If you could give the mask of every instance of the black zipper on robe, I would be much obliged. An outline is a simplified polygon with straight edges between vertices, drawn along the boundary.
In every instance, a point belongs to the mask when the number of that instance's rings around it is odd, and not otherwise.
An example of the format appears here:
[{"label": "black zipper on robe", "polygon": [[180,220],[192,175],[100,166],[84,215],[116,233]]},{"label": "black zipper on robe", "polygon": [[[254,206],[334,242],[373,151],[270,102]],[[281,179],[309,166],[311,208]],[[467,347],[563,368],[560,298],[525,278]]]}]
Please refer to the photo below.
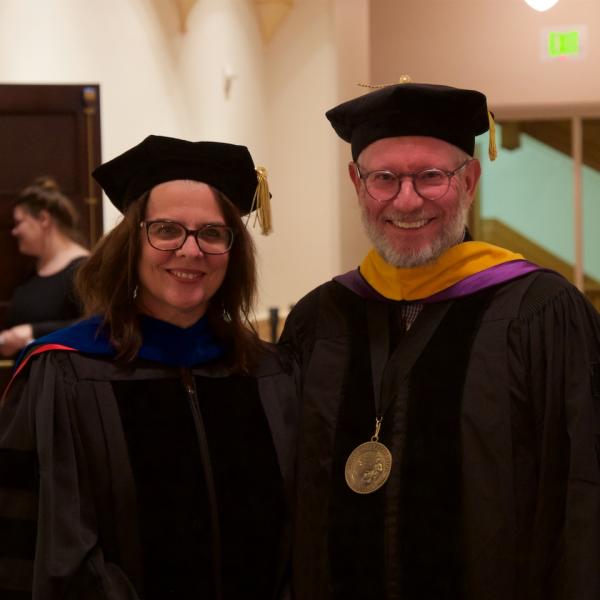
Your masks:
[{"label": "black zipper on robe", "polygon": [[221,541],[217,499],[215,485],[205,427],[199,405],[194,377],[189,369],[182,369],[182,378],[198,439],[198,443],[203,471],[207,487],[207,493],[210,510],[210,520],[212,543],[212,564],[215,596],[215,600],[223,599],[222,586]]}]

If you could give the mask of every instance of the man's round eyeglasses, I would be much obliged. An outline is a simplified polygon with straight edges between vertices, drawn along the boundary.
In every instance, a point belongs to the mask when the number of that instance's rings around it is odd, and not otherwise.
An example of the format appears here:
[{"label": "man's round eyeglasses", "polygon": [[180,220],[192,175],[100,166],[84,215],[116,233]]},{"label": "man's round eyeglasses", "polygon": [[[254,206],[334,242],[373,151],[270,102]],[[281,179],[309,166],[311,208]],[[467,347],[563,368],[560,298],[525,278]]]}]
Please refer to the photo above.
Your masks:
[{"label": "man's round eyeglasses", "polygon": [[437,200],[444,196],[449,190],[451,179],[467,165],[472,159],[468,159],[453,171],[448,171],[436,168],[429,168],[410,173],[396,173],[386,170],[378,170],[365,173],[361,173],[359,165],[354,163],[359,177],[364,183],[367,193],[374,199],[382,203],[391,201],[399,194],[403,178],[410,178],[415,192],[421,197],[428,200]]},{"label": "man's round eyeglasses", "polygon": [[145,227],[149,244],[155,249],[163,251],[176,251],[184,245],[189,236],[193,236],[200,250],[206,254],[223,254],[228,252],[232,247],[236,231],[226,225],[214,224],[207,224],[198,229],[188,229],[179,222],[164,220],[156,220],[154,221],[144,221],[140,223],[140,227]]}]

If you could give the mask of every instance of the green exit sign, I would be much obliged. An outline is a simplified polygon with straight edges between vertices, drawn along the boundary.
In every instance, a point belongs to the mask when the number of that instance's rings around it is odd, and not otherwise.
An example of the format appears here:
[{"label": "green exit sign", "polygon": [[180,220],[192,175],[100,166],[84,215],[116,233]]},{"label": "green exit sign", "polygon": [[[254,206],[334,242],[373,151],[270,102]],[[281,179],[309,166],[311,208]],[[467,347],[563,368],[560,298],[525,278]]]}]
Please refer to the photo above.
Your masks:
[{"label": "green exit sign", "polygon": [[549,28],[542,29],[540,38],[542,55],[542,60],[580,60],[585,58],[587,42],[587,27],[583,25],[568,26],[562,25]]},{"label": "green exit sign", "polygon": [[573,56],[580,54],[580,36],[578,31],[569,31],[565,32],[551,31],[548,36],[548,53],[550,57]]}]

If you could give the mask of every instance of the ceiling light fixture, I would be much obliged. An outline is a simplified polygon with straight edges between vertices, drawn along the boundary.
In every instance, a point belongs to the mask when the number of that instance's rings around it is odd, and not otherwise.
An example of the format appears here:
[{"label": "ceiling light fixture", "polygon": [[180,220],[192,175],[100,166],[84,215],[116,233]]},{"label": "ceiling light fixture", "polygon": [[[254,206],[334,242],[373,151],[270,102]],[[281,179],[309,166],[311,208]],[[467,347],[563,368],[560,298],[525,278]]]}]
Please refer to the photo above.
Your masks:
[{"label": "ceiling light fixture", "polygon": [[526,3],[532,8],[536,10],[541,12],[546,11],[553,7],[559,0],[525,0]]}]

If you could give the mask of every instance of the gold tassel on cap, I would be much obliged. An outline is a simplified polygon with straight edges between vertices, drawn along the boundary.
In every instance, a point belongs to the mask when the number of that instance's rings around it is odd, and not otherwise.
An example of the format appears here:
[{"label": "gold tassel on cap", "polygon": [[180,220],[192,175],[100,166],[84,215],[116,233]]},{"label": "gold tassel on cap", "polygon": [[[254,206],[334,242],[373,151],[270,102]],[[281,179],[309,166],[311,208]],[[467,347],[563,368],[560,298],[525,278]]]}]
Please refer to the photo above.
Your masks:
[{"label": "gold tassel on cap", "polygon": [[250,212],[256,210],[255,220],[258,219],[262,234],[267,236],[272,230],[272,226],[270,202],[271,195],[269,190],[267,178],[267,170],[263,167],[256,167],[257,181],[257,186],[253,197],[252,206]]},{"label": "gold tassel on cap", "polygon": [[493,161],[497,158],[497,150],[496,141],[495,124],[494,117],[490,111],[488,111],[489,129],[489,139],[488,152],[490,160]]}]

